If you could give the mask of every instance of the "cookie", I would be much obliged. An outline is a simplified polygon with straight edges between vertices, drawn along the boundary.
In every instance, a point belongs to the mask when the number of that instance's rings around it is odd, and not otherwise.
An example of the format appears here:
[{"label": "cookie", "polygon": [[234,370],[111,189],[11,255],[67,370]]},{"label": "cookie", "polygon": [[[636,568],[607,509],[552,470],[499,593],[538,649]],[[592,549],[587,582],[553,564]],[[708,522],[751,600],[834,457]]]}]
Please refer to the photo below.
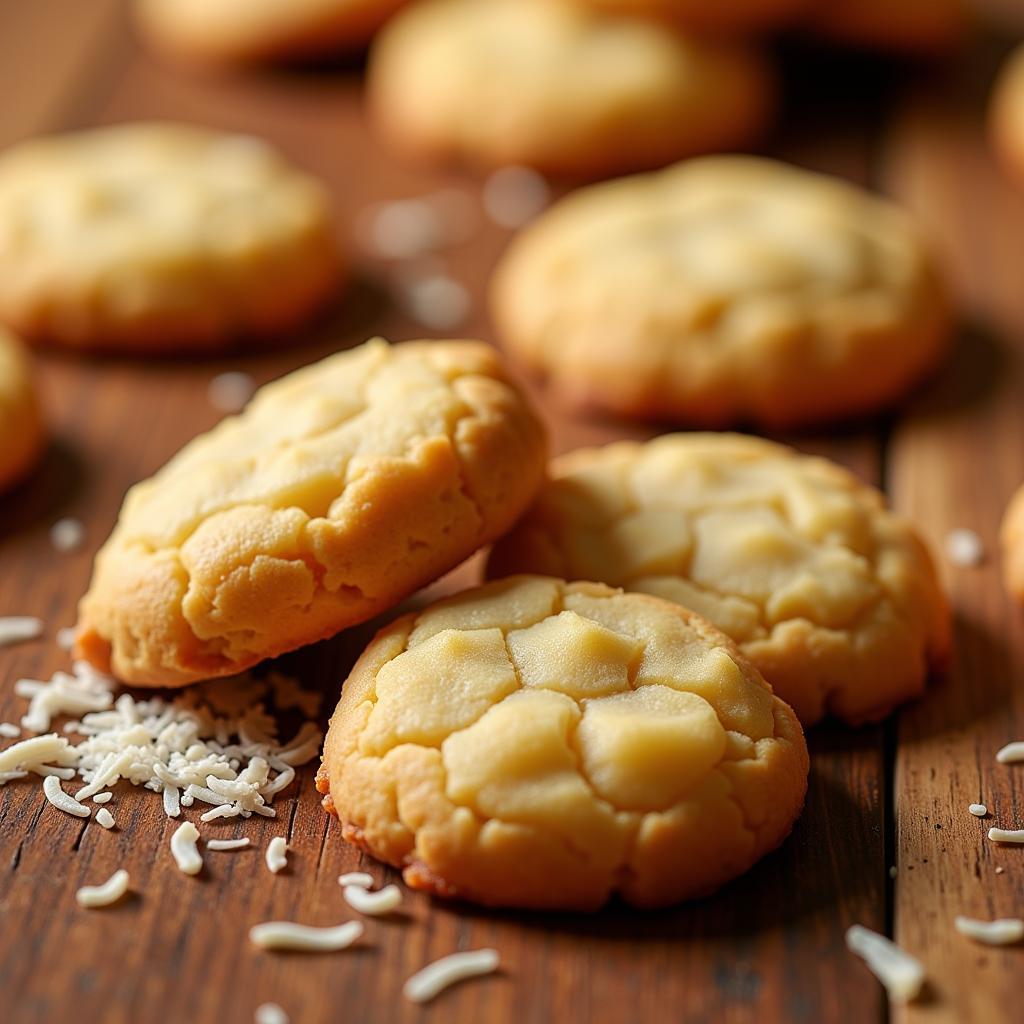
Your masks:
[{"label": "cookie", "polygon": [[0,492],[20,481],[36,462],[44,446],[44,431],[29,360],[24,348],[12,335],[0,329]]},{"label": "cookie", "polygon": [[807,727],[829,713],[852,723],[877,719],[924,689],[929,668],[944,664],[950,644],[950,613],[931,558],[910,524],[887,509],[880,494],[835,464],[764,440],[736,435],[666,435],[647,444],[623,443],[563,455],[551,464],[551,477],[531,511],[492,551],[488,575],[533,572],[600,581],[676,601],[697,612],[730,636]]},{"label": "cookie", "polygon": [[1001,538],[1003,550],[1003,566],[1005,582],[1010,593],[1024,604],[1024,486],[1022,486],[1013,497],[1006,511],[1001,528]]},{"label": "cookie", "polygon": [[255,62],[321,56],[353,48],[365,43],[377,29],[405,0],[136,0],[134,9],[139,30],[154,47],[175,57],[209,63]]},{"label": "cookie", "polygon": [[522,575],[472,590],[400,619],[377,634],[349,676],[329,728],[317,784],[350,841],[403,871],[406,884],[435,894],[494,906],[593,910],[615,895],[638,907],[658,907],[707,894],[742,873],[785,838],[802,806],[809,765],[798,720],[731,641],[696,615],[672,603],[591,584]]},{"label": "cookie", "polygon": [[565,400],[624,416],[720,427],[747,420],[776,428],[813,423],[870,411],[900,398],[942,356],[951,326],[950,304],[927,251],[903,210],[844,182],[771,161],[747,157],[709,157],[682,163],[663,171],[599,185],[573,193],[544,214],[512,242],[492,281],[492,311],[507,349],[549,381]]},{"label": "cookie", "polygon": [[484,343],[463,341],[411,342],[391,347],[379,339],[302,369],[260,390],[245,411],[191,442],[153,477],[130,490],[113,533],[97,557],[91,584],[79,607],[78,655],[131,684],[171,686],[238,672],[266,658],[327,637],[377,614],[444,573],[512,526],[536,492],[544,472],[545,440],[542,426],[523,396],[507,381],[496,352]]},{"label": "cookie", "polygon": [[810,5],[807,24],[815,34],[852,46],[890,51],[928,54],[939,53],[953,48],[965,38],[970,21],[964,0],[857,0],[827,0]]},{"label": "cookie", "polygon": [[744,145],[763,131],[774,103],[774,79],[762,57],[740,45],[689,39],[657,24],[595,12],[557,0],[427,0],[399,14],[379,36],[371,53],[369,96],[373,116],[382,133],[398,148],[413,155],[486,166],[517,164],[558,175],[593,177],[664,164],[683,155]]},{"label": "cookie", "polygon": [[726,34],[747,33],[767,30],[786,23],[808,7],[811,0],[730,0],[726,3],[712,3],[707,0],[582,0],[591,7],[604,11],[639,17],[646,17],[677,25],[695,33]]},{"label": "cookie", "polygon": [[1024,188],[1024,44],[1012,52],[1001,69],[992,93],[989,116],[989,126],[992,143],[1001,162],[1007,172],[1020,186]]},{"label": "cookie", "polygon": [[307,319],[337,289],[339,267],[326,192],[315,180],[293,168],[263,140],[168,123],[139,123],[31,140],[0,154],[0,319],[29,342],[89,350],[177,352],[219,348],[239,339],[285,334]]}]

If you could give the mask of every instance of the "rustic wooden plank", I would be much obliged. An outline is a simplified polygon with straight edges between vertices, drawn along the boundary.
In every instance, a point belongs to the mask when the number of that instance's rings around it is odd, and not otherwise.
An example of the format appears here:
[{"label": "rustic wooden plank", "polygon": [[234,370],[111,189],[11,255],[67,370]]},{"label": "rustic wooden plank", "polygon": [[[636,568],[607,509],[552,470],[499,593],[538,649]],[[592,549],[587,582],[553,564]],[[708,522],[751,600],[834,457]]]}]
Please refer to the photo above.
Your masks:
[{"label": "rustic wooden plank", "polygon": [[[921,215],[941,246],[965,310],[965,323],[953,362],[893,432],[889,471],[895,503],[919,522],[937,547],[951,528],[968,527],[981,535],[988,554],[980,568],[946,567],[956,612],[957,653],[950,673],[925,699],[901,716],[895,778],[898,879],[896,884],[895,933],[898,941],[923,958],[929,968],[930,988],[924,1001],[894,1014],[899,1023],[1015,1020],[1024,961],[1020,949],[993,949],[975,945],[952,929],[957,914],[986,918],[1020,916],[1024,900],[1020,849],[997,847],[985,838],[989,826],[1020,827],[1024,819],[1020,769],[995,763],[994,754],[1008,740],[1024,736],[1024,641],[1020,611],[1005,594],[999,576],[997,532],[1005,501],[1024,478],[1024,296],[1020,283],[1020,239],[1024,230],[1024,191],[1011,187],[993,163],[983,129],[987,86],[1001,45],[989,45],[949,86],[915,102],[900,120],[889,150],[886,174],[893,188]],[[991,815],[980,821],[966,811],[970,802],[985,802]]]},{"label": "rustic wooden plank", "polygon": [[[0,988],[12,998],[18,1019],[99,1018],[117,1023],[152,1018],[249,1022],[255,1005],[271,999],[286,1007],[294,1020],[421,1020],[428,1014],[401,1003],[402,980],[426,961],[457,948],[496,945],[506,963],[503,975],[448,993],[431,1012],[439,1019],[618,1021],[629,1015],[714,1022],[875,1020],[884,1014],[879,990],[852,972],[841,934],[850,922],[885,928],[884,752],[882,728],[849,731],[826,726],[811,737],[814,762],[807,812],[783,849],[713,899],[662,914],[637,914],[614,909],[597,917],[493,914],[408,896],[405,918],[370,923],[365,947],[346,954],[303,958],[258,953],[244,939],[250,923],[278,916],[326,925],[348,917],[333,879],[343,870],[369,867],[382,880],[393,876],[347,847],[320,808],[307,771],[296,799],[283,799],[284,820],[222,827],[225,834],[249,834],[261,848],[274,834],[291,834],[292,868],[271,881],[258,851],[211,855],[198,881],[179,875],[168,858],[169,825],[155,800],[118,788],[119,829],[111,834],[60,815],[28,784],[0,788],[0,902],[6,927],[0,930]],[[262,381],[377,332],[397,340],[430,333],[410,322],[386,292],[388,267],[357,250],[358,279],[334,315],[284,350],[198,361],[81,360],[45,355],[40,366],[55,442],[42,473],[0,505],[0,613],[39,613],[52,629],[73,622],[75,602],[87,582],[91,553],[101,543],[127,485],[157,468],[182,442],[217,420],[204,395],[208,379],[225,368],[243,368]],[[65,108],[64,123],[85,124],[154,116],[183,118],[267,135],[328,181],[338,197],[340,231],[371,201],[456,187],[477,198],[480,185],[466,176],[395,164],[366,131],[353,70],[189,77],[134,50],[126,24],[118,20],[75,105]],[[807,165],[863,178],[869,163],[863,134],[813,112],[777,145]],[[490,337],[483,297],[486,278],[508,235],[481,221],[471,240],[444,256],[448,271],[471,289],[476,305],[464,332]],[[309,684],[321,685],[332,704],[347,666],[371,631],[369,626],[286,660]],[[826,435],[791,438],[800,447],[842,460],[871,481],[879,478],[878,430],[860,425]],[[0,651],[0,719],[20,714],[9,684],[21,675],[49,675],[65,661],[49,641]],[[86,914],[73,907],[74,888],[105,877],[124,863],[141,895],[104,913]],[[547,407],[557,450],[645,432],[619,424],[580,420]],[[57,557],[50,549],[47,526],[60,515],[75,515],[89,526],[86,550]],[[0,60],[0,85],[6,93],[37,87],[25,67]],[[57,0],[35,0],[51,17],[72,7]],[[433,590],[450,589],[474,577],[471,566]],[[47,105],[34,127],[51,128],[54,108]],[[11,136],[33,128],[25,115]],[[0,32],[0,48],[18,37]]]}]

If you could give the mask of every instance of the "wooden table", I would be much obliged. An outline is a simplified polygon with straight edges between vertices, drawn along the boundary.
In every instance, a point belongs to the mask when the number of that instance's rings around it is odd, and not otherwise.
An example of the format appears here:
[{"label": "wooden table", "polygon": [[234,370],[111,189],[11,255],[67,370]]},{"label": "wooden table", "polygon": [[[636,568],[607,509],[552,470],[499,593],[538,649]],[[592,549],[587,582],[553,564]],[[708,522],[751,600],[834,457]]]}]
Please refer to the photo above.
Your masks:
[{"label": "wooden table", "polygon": [[[714,898],[659,914],[610,910],[593,917],[485,913],[408,894],[403,918],[370,923],[366,944],[349,953],[303,957],[258,952],[245,939],[248,925],[277,916],[326,925],[348,917],[335,880],[341,871],[368,866],[322,812],[308,770],[276,823],[255,819],[237,828],[261,845],[287,828],[293,866],[272,880],[255,851],[209,858],[204,876],[186,879],[170,862],[167,843],[174,827],[148,793],[118,792],[119,829],[109,832],[58,813],[30,783],[0,787],[0,1018],[13,1021],[249,1022],[258,1003],[278,1001],[296,1022],[442,1020],[476,1022],[725,1021],[1019,1021],[1024,951],[974,946],[952,929],[954,915],[1013,916],[1024,911],[1024,849],[994,847],[966,805],[983,799],[1003,826],[1024,824],[1023,769],[996,765],[993,753],[1008,740],[1024,738],[1024,634],[1021,615],[1002,590],[995,558],[997,524],[1008,495],[1024,478],[1024,196],[1004,183],[986,148],[981,119],[984,91],[1006,42],[987,37],[950,69],[912,73],[868,60],[788,53],[790,104],[770,151],[880,187],[915,207],[940,245],[964,309],[956,352],[943,372],[896,416],[791,440],[805,450],[826,453],[886,488],[897,507],[916,519],[938,550],[948,529],[966,525],[982,535],[989,557],[980,568],[945,567],[956,608],[958,647],[953,669],[923,699],[878,727],[849,730],[827,724],[810,734],[813,761],[807,811],[782,849]],[[209,378],[227,368],[245,369],[261,381],[378,333],[396,340],[429,334],[399,312],[387,288],[388,268],[357,251],[358,278],[330,320],[284,351],[204,361],[82,360],[48,353],[38,363],[54,443],[38,475],[0,502],[0,614],[39,614],[48,624],[47,640],[0,650],[0,719],[17,720],[25,706],[11,691],[19,676],[47,677],[67,661],[52,640],[56,628],[73,623],[75,605],[128,484],[158,468],[183,442],[218,419],[205,394]],[[402,166],[376,144],[361,118],[358,67],[201,77],[156,62],[139,49],[118,0],[8,0],[0,9],[0,146],[36,132],[145,117],[181,118],[266,135],[331,184],[339,204],[339,231],[350,237],[353,217],[375,199],[420,195],[451,184],[478,196],[474,179]],[[890,934],[928,964],[930,983],[924,1000],[889,1012],[879,985],[844,948],[843,931],[855,921]],[[401,1000],[400,985],[419,966],[452,950],[494,945],[502,951],[502,974],[449,992],[422,1011]],[[451,274],[471,287],[477,305],[463,333],[491,337],[482,304],[484,283],[508,235],[482,220],[470,240],[444,256]],[[289,660],[289,666],[334,699],[366,628]],[[138,895],[102,913],[77,910],[73,891],[128,866]],[[576,419],[546,405],[558,450],[642,431]],[[63,515],[88,524],[86,549],[62,556],[50,548],[48,526]]]}]

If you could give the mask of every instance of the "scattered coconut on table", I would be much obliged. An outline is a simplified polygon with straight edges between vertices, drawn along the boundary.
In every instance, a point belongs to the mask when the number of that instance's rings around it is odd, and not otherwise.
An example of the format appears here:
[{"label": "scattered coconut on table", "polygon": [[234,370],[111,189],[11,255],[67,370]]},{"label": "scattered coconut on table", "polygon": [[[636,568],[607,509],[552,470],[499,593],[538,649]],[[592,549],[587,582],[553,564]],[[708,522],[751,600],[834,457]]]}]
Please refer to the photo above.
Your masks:
[{"label": "scattered coconut on table", "polygon": [[918,960],[887,938],[860,925],[853,925],[846,931],[846,942],[848,949],[863,959],[871,972],[882,982],[891,1000],[902,1003],[911,1001],[921,992],[926,976],[924,967]]},{"label": "scattered coconut on table", "polygon": [[990,921],[975,919],[964,916],[956,916],[954,924],[958,932],[976,941],[990,945],[1006,945],[1020,942],[1024,935],[1024,920],[1018,918],[998,919]]},{"label": "scattered coconut on table", "polygon": [[76,903],[85,908],[96,908],[108,906],[118,901],[127,893],[130,881],[129,873],[123,869],[119,869],[103,884],[96,886],[83,886],[76,891]]},{"label": "scattered coconut on table", "polygon": [[417,1003],[429,1002],[445,989],[460,981],[494,972],[498,968],[500,958],[496,949],[481,949],[453,954],[433,962],[408,979],[403,989],[406,998]]},{"label": "scattered coconut on table", "polygon": [[43,634],[43,622],[39,618],[28,616],[9,616],[0,618],[0,647],[11,645],[38,638]]},{"label": "scattered coconut on table", "polygon": [[253,926],[248,934],[252,943],[262,948],[270,950],[288,950],[312,952],[323,952],[343,950],[349,947],[363,934],[364,928],[361,922],[351,921],[334,927],[312,927],[284,921],[272,921]]}]

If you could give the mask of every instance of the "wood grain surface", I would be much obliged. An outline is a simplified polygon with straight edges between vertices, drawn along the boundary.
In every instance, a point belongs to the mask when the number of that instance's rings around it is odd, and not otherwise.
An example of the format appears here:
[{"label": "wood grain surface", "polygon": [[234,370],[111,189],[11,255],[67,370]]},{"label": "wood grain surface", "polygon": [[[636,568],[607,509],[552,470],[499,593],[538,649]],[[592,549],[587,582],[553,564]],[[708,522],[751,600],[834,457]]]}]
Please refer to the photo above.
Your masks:
[{"label": "wood grain surface", "polygon": [[[294,852],[284,874],[269,876],[260,849],[208,855],[203,875],[189,879],[174,868],[167,844],[174,827],[151,794],[118,786],[113,832],[61,815],[28,781],[0,788],[0,1019],[16,1021],[249,1022],[260,1002],[278,1002],[296,1022],[358,1021],[587,1022],[642,1020],[702,1022],[869,1022],[891,1016],[880,986],[845,949],[842,933],[853,922],[893,934],[926,961],[932,982],[925,1002],[891,1014],[898,1020],[1011,1021],[1018,1010],[1023,951],[974,947],[952,930],[953,915],[1008,916],[1024,911],[1024,850],[996,849],[983,837],[990,824],[1024,824],[1019,770],[994,764],[995,749],[1024,733],[1022,614],[1005,599],[992,556],[1002,504],[1024,474],[1024,288],[1019,284],[1024,195],[1007,187],[989,158],[980,121],[984,89],[1004,46],[986,38],[954,70],[923,72],[858,58],[786,50],[788,111],[769,151],[894,192],[920,212],[942,248],[966,312],[952,363],[897,417],[789,439],[803,450],[826,454],[889,489],[897,505],[919,521],[937,547],[950,527],[967,525],[981,533],[991,557],[981,568],[948,570],[958,618],[958,652],[952,671],[921,701],[884,725],[854,731],[829,724],[813,731],[811,784],[806,811],[785,846],[714,898],[658,914],[614,908],[595,916],[500,914],[407,894],[402,915],[368,923],[366,938],[351,952],[314,956],[269,954],[248,945],[248,926],[274,917],[327,925],[349,918],[335,877],[358,866],[382,881],[393,875],[346,846],[314,794],[311,770],[279,805],[280,818],[219,826],[218,836],[250,835],[258,848],[285,834]],[[34,479],[0,501],[0,614],[36,614],[47,622],[46,639],[0,650],[0,720],[18,720],[25,705],[11,691],[20,676],[47,677],[67,662],[54,643],[55,629],[74,623],[75,605],[126,489],[219,417],[206,398],[208,381],[224,369],[245,369],[261,382],[378,333],[397,341],[431,334],[405,316],[395,298],[392,267],[354,248],[356,279],[330,316],[293,344],[277,351],[191,362],[39,356],[39,374],[54,439]],[[470,196],[480,217],[469,240],[442,255],[447,271],[470,288],[475,306],[462,334],[492,338],[484,307],[485,281],[508,236],[485,220],[476,179],[400,164],[376,144],[361,115],[359,65],[201,77],[161,63],[140,50],[119,0],[0,0],[0,147],[37,132],[152,117],[187,120],[265,135],[327,181],[338,199],[338,233],[351,243],[355,219],[371,202],[455,187]],[[411,1006],[399,995],[404,978],[437,956],[483,945],[501,950],[501,974],[451,990],[426,1009]],[[348,666],[373,631],[370,624],[284,660],[287,669],[335,700]],[[636,427],[575,419],[540,396],[557,450],[645,433]],[[104,880],[119,865],[129,868],[134,895],[101,913],[77,909],[74,889]],[[49,526],[64,515],[87,524],[86,547],[60,556],[49,545]],[[434,589],[452,589],[475,578],[473,562]],[[993,810],[992,822],[970,818],[966,804],[981,799]]]}]

